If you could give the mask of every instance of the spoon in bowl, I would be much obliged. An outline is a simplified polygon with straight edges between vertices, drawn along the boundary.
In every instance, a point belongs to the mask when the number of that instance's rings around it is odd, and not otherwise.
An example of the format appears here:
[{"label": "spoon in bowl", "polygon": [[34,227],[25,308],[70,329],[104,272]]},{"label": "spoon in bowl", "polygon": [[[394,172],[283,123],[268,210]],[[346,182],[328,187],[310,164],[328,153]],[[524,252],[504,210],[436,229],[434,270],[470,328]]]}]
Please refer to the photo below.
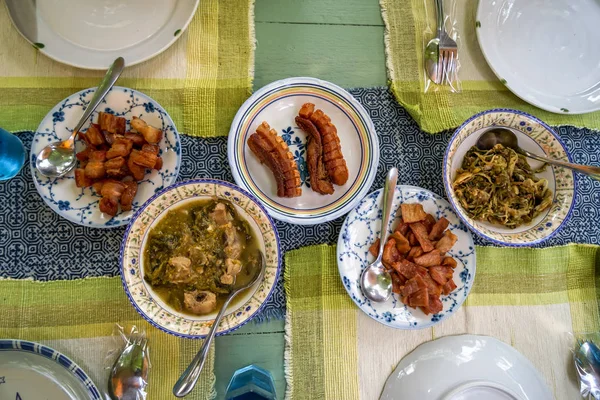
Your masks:
[{"label": "spoon in bowl", "polygon": [[53,178],[62,177],[74,168],[77,160],[75,154],[75,138],[77,134],[113,86],[120,75],[124,67],[124,58],[118,57],[109,68],[105,76],[96,90],[92,99],[85,110],[81,118],[73,130],[69,138],[63,141],[52,143],[41,150],[38,154],[36,160],[36,168],[42,175]]},{"label": "spoon in bowl", "polygon": [[594,179],[600,180],[600,167],[588,166],[550,159],[545,157],[539,156],[519,147],[517,135],[509,129],[497,127],[489,130],[480,135],[475,145],[475,146],[481,150],[490,150],[497,144],[501,144],[505,147],[513,149],[518,153],[532,159],[554,165],[566,168],[588,175]]},{"label": "spoon in bowl", "polygon": [[391,276],[382,263],[383,250],[389,234],[388,229],[392,211],[392,206],[398,175],[398,171],[395,167],[390,169],[386,178],[383,196],[383,217],[380,235],[379,252],[375,261],[364,270],[361,276],[360,281],[363,292],[370,301],[380,302],[386,301],[390,297],[392,289],[392,283]]},{"label": "spoon in bowl", "polygon": [[236,287],[236,275],[233,283],[234,289],[225,300],[214,321],[209,332],[196,356],[187,368],[182,374],[176,383],[173,388],[173,394],[177,397],[183,397],[190,393],[196,384],[201,372],[207,356],[211,344],[221,320],[225,313],[230,302],[241,292],[249,288],[262,279],[264,275],[266,266],[266,261],[264,255],[260,251],[260,268],[256,268],[251,272],[255,275],[246,283]]}]

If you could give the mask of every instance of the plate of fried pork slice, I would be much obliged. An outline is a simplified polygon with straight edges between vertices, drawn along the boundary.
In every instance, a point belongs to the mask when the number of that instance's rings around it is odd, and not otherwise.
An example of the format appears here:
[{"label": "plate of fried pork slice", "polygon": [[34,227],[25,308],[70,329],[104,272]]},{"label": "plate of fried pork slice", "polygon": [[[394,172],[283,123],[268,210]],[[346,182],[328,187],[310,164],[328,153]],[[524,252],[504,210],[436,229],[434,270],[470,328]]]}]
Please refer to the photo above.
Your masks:
[{"label": "plate of fried pork slice", "polygon": [[35,167],[35,158],[39,151],[49,143],[66,139],[71,133],[92,97],[95,89],[87,89],[70,96],[54,107],[45,117],[38,128],[32,143],[30,166],[33,179],[39,194],[49,207],[63,217],[75,223],[91,227],[106,228],[128,224],[137,209],[156,193],[176,181],[181,161],[181,153],[179,135],[173,122],[165,110],[151,98],[138,91],[122,87],[114,87],[77,135],[76,148],[78,161],[74,170],[60,178],[48,178],[38,173]]},{"label": "plate of fried pork slice", "polygon": [[349,295],[359,308],[372,318],[390,327],[402,329],[420,329],[429,327],[447,318],[458,310],[470,292],[475,278],[476,264],[475,246],[470,232],[453,210],[450,204],[439,196],[425,189],[406,185],[397,185],[392,207],[394,217],[387,228],[390,234],[383,249],[382,262],[392,277],[393,295],[385,302],[373,302],[364,296],[359,281],[363,270],[374,261],[378,254],[379,240],[382,224],[383,189],[378,190],[365,197],[348,215],[341,229],[337,246],[337,263],[342,282]]},{"label": "plate of fried pork slice", "polygon": [[348,212],[368,193],[375,177],[379,158],[378,139],[372,122],[367,112],[350,93],[332,83],[313,78],[289,78],[274,82],[260,89],[242,105],[232,124],[228,140],[228,156],[234,179],[238,185],[252,193],[266,208],[270,215],[277,219],[295,224],[312,225],[332,220]]}]

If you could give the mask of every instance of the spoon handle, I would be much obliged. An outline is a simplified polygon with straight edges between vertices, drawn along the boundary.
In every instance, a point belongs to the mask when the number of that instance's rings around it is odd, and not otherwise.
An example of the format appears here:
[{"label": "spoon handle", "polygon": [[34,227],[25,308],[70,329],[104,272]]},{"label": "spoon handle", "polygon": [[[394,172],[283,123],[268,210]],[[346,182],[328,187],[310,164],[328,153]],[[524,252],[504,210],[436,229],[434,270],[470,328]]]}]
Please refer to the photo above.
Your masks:
[{"label": "spoon handle", "polygon": [[555,160],[540,156],[521,149],[521,153],[526,156],[533,159],[550,164],[559,166],[570,169],[589,176],[596,180],[600,180],[600,167],[583,165],[566,162],[558,160]]},{"label": "spoon handle", "polygon": [[121,73],[124,68],[124,60],[122,57],[118,57],[112,64],[107,71],[107,72],[94,94],[91,100],[78,123],[74,129],[70,137],[65,141],[61,147],[72,147],[75,139],[76,135],[86,122],[113,86],[121,74]]},{"label": "spoon handle", "polygon": [[437,38],[441,37],[441,33],[443,28],[444,15],[443,8],[443,0],[435,0],[436,11],[437,23]]},{"label": "spoon handle", "polygon": [[384,188],[383,201],[384,199],[383,208],[383,218],[380,236],[379,253],[376,261],[380,261],[382,257],[383,251],[388,235],[388,229],[392,212],[392,205],[395,193],[396,183],[397,185],[398,172],[397,168],[393,167],[388,172]]},{"label": "spoon handle", "polygon": [[174,397],[183,397],[190,393],[195,386],[199,377],[207,357],[210,346],[215,336],[217,329],[224,314],[230,302],[239,291],[234,291],[225,301],[222,306],[213,323],[209,332],[196,356],[174,385],[173,390]]}]

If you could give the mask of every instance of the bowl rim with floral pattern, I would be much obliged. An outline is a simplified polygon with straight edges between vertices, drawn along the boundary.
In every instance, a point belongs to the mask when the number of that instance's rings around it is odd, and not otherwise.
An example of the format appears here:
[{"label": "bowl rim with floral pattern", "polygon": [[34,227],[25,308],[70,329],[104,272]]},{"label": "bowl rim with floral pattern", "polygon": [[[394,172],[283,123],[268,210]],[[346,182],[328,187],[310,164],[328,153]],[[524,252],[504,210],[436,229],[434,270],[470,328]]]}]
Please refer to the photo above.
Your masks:
[{"label": "bowl rim with floral pattern", "polygon": [[[469,118],[455,131],[446,148],[443,164],[443,178],[447,198],[459,217],[473,232],[496,245],[511,247],[523,247],[537,245],[551,238],[560,231],[570,219],[576,200],[577,177],[570,169],[554,166],[548,166],[545,173],[554,197],[552,206],[533,220],[530,224],[522,225],[513,231],[501,226],[475,220],[467,215],[456,196],[452,187],[453,177],[461,163],[464,155],[482,133],[489,129],[498,127],[507,128],[516,134],[521,146],[532,152],[552,158],[572,162],[572,157],[563,141],[553,129],[541,120],[523,111],[499,108],[483,111]],[[536,162],[528,159],[529,164]]]},{"label": "bowl rim with floral pattern", "polygon": [[137,211],[127,228],[120,249],[120,274],[125,293],[137,312],[153,326],[175,336],[194,339],[206,337],[214,320],[214,316],[218,310],[206,316],[195,317],[178,312],[163,302],[144,280],[143,275],[142,255],[147,234],[158,219],[168,211],[194,199],[207,199],[211,197],[230,201],[248,222],[257,234],[267,263],[263,279],[252,287],[246,299],[237,303],[236,308],[227,311],[217,331],[217,335],[223,335],[241,327],[247,323],[260,312],[268,298],[272,295],[281,271],[282,257],[278,232],[274,222],[265,209],[251,194],[231,183],[211,178],[199,178],[183,181],[168,187],[154,195]]}]

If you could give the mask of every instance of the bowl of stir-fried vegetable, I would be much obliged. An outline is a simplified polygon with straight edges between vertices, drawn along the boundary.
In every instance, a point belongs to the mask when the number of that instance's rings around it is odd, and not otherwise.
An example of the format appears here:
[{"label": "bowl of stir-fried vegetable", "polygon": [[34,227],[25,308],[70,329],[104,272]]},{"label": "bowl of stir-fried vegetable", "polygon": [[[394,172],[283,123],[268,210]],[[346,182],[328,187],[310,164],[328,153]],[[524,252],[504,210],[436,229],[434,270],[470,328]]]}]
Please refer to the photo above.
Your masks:
[{"label": "bowl of stir-fried vegetable", "polygon": [[502,109],[496,109],[483,112],[472,117],[456,130],[448,145],[444,160],[444,181],[447,197],[459,216],[472,231],[495,244],[506,246],[530,246],[538,244],[550,238],[560,230],[568,220],[575,201],[575,180],[572,170],[548,165],[525,157],[514,150],[498,144],[491,149],[486,150],[478,149],[475,145],[479,137],[488,130],[500,127],[510,129],[517,136],[520,147],[533,153],[559,160],[571,161],[571,157],[559,136],[548,126],[538,119],[521,111]]},{"label": "bowl of stir-fried vegetable", "polygon": [[225,300],[235,288],[245,286],[262,266],[262,254],[266,263],[264,277],[251,287],[241,292],[229,305],[216,333],[224,334],[245,324],[259,312],[275,287],[281,269],[281,255],[277,230],[272,219],[258,201],[248,193],[231,183],[212,179],[196,179],[178,183],[163,190],[147,201],[134,216],[125,233],[120,253],[121,275],[125,291],[136,310],[155,327],[173,335],[189,338],[201,338],[206,336]]}]

